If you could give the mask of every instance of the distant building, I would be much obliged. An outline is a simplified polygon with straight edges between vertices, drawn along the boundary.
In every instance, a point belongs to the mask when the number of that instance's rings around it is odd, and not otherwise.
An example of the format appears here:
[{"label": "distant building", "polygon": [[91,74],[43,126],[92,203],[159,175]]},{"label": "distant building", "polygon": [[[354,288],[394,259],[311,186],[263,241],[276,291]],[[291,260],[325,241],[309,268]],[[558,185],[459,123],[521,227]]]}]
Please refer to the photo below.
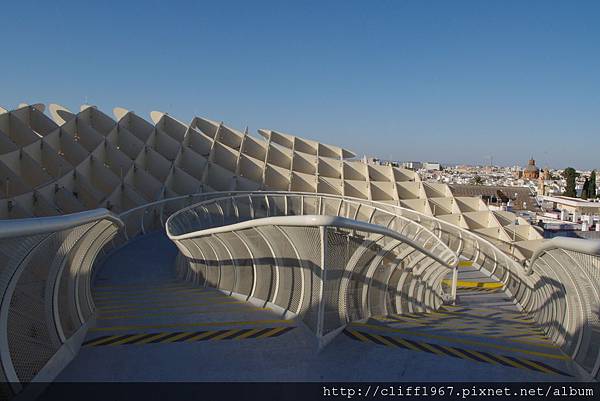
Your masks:
[{"label": "distant building", "polygon": [[528,179],[538,179],[540,174],[540,170],[539,169],[535,164],[535,160],[533,158],[528,161],[528,164],[523,171],[523,178]]},{"label": "distant building", "polygon": [[436,162],[424,162],[422,168],[423,168],[430,171],[433,170],[440,170],[441,168],[441,164]]},{"label": "distant building", "polygon": [[516,211],[525,210],[533,212],[541,211],[535,198],[530,189],[526,187],[514,187],[495,185],[467,185],[451,184],[450,187],[452,194],[457,197],[462,197],[466,196],[471,197],[479,197],[489,206],[508,207],[510,202],[511,208]]},{"label": "distant building", "polygon": [[420,170],[423,166],[424,165],[420,162],[412,161],[402,162],[402,167],[412,170]]},{"label": "distant building", "polygon": [[363,157],[363,162],[366,164],[376,165],[380,165],[381,163],[379,158],[371,157],[367,157],[366,155],[364,156]]},{"label": "distant building", "polygon": [[540,199],[546,204],[550,205],[551,209],[556,210],[564,210],[570,213],[574,213],[590,215],[596,215],[600,214],[600,202],[591,201],[562,196],[539,196]]}]

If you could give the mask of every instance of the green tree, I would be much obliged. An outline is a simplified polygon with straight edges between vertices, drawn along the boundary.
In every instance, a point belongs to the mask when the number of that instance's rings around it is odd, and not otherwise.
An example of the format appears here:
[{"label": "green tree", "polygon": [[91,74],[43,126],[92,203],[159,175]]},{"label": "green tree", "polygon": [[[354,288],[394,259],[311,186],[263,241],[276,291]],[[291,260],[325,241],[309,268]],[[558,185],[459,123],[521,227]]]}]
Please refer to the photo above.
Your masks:
[{"label": "green tree", "polygon": [[588,178],[586,177],[584,182],[581,194],[581,198],[585,200],[586,199],[588,198],[588,194],[590,183],[588,180]]},{"label": "green tree", "polygon": [[475,185],[481,185],[483,184],[483,180],[481,176],[477,175],[475,175],[471,181],[472,184]]},{"label": "green tree", "polygon": [[563,195],[569,197],[576,197],[576,193],[575,182],[576,178],[578,175],[575,169],[571,167],[569,167],[564,170],[563,175],[566,181],[566,187],[564,192]]},{"label": "green tree", "polygon": [[596,193],[596,171],[592,170],[590,178],[590,181],[588,191],[588,199],[592,199],[596,198],[597,194]]}]

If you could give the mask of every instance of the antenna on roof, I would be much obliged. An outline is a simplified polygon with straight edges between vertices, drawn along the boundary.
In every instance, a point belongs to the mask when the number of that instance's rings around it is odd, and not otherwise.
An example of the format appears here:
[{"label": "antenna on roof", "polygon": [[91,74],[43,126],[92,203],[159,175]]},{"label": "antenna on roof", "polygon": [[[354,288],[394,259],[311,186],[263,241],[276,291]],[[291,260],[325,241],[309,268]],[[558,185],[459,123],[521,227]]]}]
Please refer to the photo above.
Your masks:
[{"label": "antenna on roof", "polygon": [[245,129],[244,134],[246,134],[247,136],[248,132],[248,126],[246,126]]}]

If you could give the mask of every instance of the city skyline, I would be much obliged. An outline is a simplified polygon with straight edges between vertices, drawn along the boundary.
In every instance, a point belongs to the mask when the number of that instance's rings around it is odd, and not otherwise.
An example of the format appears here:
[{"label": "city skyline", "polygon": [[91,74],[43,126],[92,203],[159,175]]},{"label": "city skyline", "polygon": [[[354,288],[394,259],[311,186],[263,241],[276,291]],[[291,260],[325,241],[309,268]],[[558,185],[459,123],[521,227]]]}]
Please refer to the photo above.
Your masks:
[{"label": "city skyline", "polygon": [[[327,143],[338,143],[361,154],[401,160],[433,160],[480,164],[493,148],[495,164],[523,165],[532,154],[541,167],[595,169],[600,135],[597,116],[600,105],[600,55],[598,49],[600,5],[594,2],[504,2],[500,4],[457,3],[331,2],[310,7],[270,2],[250,5],[238,2],[200,5],[185,1],[171,5],[156,2],[146,6],[103,4],[91,5],[83,19],[77,2],[11,3],[5,6],[6,15],[12,15],[0,29],[1,37],[19,39],[4,41],[5,53],[12,56],[0,58],[4,79],[0,105],[10,110],[20,103],[60,103],[76,111],[83,102],[111,110],[115,96],[127,108],[145,117],[156,107],[185,122],[197,114],[255,134],[258,128],[269,128]],[[156,29],[156,20],[171,28],[167,30]],[[25,44],[36,44],[37,52],[30,52]]]}]

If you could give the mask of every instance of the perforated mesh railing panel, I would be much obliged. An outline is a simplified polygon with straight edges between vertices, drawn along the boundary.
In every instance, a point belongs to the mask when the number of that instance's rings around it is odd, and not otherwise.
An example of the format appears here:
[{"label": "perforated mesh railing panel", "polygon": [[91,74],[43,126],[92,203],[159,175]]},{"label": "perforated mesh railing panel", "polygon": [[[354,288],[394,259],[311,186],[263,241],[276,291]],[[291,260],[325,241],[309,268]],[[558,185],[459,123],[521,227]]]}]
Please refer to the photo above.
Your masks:
[{"label": "perforated mesh railing panel", "polygon": [[60,232],[49,236],[40,242],[27,256],[25,262],[29,268],[22,270],[11,298],[8,319],[7,334],[12,361],[18,377],[24,381],[30,381],[57,350],[60,345],[56,337],[56,333],[49,324],[46,308],[46,281],[49,274],[50,265],[46,262],[52,260],[60,247],[66,233]]},{"label": "perforated mesh railing panel", "polygon": [[315,227],[296,227],[286,226],[281,227],[292,241],[296,248],[300,257],[304,278],[304,301],[299,314],[303,321],[313,332],[317,332],[319,305],[322,281],[321,258],[321,242],[319,228]]},{"label": "perforated mesh railing panel", "polygon": [[270,301],[274,291],[274,281],[276,280],[275,263],[273,256],[266,242],[259,232],[254,229],[240,230],[238,233],[251,248],[254,260],[255,271],[256,273],[254,290],[251,296],[258,299],[266,301]]},{"label": "perforated mesh railing panel", "polygon": [[218,238],[213,236],[206,238],[206,243],[208,243],[216,258],[216,263],[218,267],[218,287],[229,292],[233,291],[235,283],[235,273],[234,262],[226,247],[225,243],[218,240]]},{"label": "perforated mesh railing panel", "polygon": [[[0,240],[0,289],[5,295],[21,264],[38,244],[48,237],[45,233],[33,236],[10,238]],[[0,386],[0,396],[6,396],[7,399],[13,393],[13,389],[6,383],[8,379],[7,374],[4,370],[3,364],[0,364],[0,382],[3,382]],[[10,308],[11,300],[7,299],[3,301],[3,307]],[[0,330],[7,330],[6,322],[3,322]],[[2,358],[10,358],[10,348],[7,356],[3,353]],[[1,333],[6,336],[9,333]],[[8,305],[4,304],[5,301]]]},{"label": "perforated mesh railing panel", "polygon": [[275,304],[287,310],[297,311],[298,297],[296,297],[295,307],[292,305],[294,289],[300,289],[299,285],[301,268],[300,262],[292,246],[286,236],[282,235],[281,231],[276,226],[266,226],[259,229],[271,246],[275,257],[277,272],[277,289],[274,301]]},{"label": "perforated mesh railing panel", "polygon": [[389,279],[398,262],[396,259],[394,251],[402,244],[398,241],[387,244],[385,248],[381,249],[372,267],[373,271],[371,278],[371,283],[369,287],[369,293],[367,298],[369,311],[370,315],[386,315],[393,312],[389,307],[387,297],[389,290]]},{"label": "perforated mesh railing panel", "polygon": [[[58,350],[93,313],[94,308],[89,289],[89,283],[98,252],[112,237],[117,229],[109,221],[99,220],[46,234],[36,234],[0,239],[0,284],[3,295],[1,304],[3,320],[0,325],[0,336],[5,339],[8,349],[1,354],[3,370],[0,379],[27,384],[35,377]],[[11,391],[20,389],[15,383]]]},{"label": "perforated mesh railing panel", "polygon": [[[341,216],[375,224],[381,227],[387,227],[411,239],[443,260],[451,260],[455,251],[475,262],[474,266],[485,270],[503,282],[512,295],[526,306],[540,305],[539,297],[534,295],[533,281],[525,277],[523,267],[510,256],[501,251],[493,244],[476,235],[447,222],[406,209],[374,202],[343,199],[335,196],[287,193],[283,194],[266,192],[239,195],[231,194],[231,198],[220,199],[216,198],[193,206],[177,216],[194,222],[185,226],[187,230],[199,230],[218,226],[219,222],[236,222],[270,216],[321,214]],[[374,250],[361,249],[360,240],[352,243],[358,244],[339,280],[338,292],[344,293],[343,298],[339,303],[341,320],[351,320],[370,313],[402,312],[437,308],[446,296],[440,284],[444,276],[444,268],[419,252],[393,253],[395,260],[385,252],[372,267],[367,257]],[[307,292],[313,297],[320,292],[320,270],[302,268],[302,280],[278,267],[282,262],[277,260],[277,254],[298,257],[306,239],[290,239],[290,250],[286,241],[269,240],[271,248],[265,242],[264,237],[272,237],[268,230],[261,229],[262,235],[252,234],[253,238],[243,238],[250,248],[256,248],[260,256],[253,256],[259,263],[256,271],[270,272],[269,290],[258,284],[255,292],[256,298],[265,298],[281,306],[288,303],[287,310],[294,310],[291,306],[298,302],[298,311],[306,310],[308,321],[316,328],[317,321],[311,317],[311,305],[315,305],[314,300],[308,301]],[[288,292],[293,296],[299,292],[294,288],[299,282],[312,284],[311,291],[303,291],[299,300],[288,301]],[[392,244],[392,239],[385,237],[378,240],[376,254]],[[370,284],[364,282],[367,275],[371,282],[385,282],[385,292],[376,287],[365,293]],[[173,227],[181,233],[184,225],[172,220]],[[333,327],[324,322],[325,332]],[[340,246],[332,243],[332,249],[337,250]],[[195,215],[205,216],[199,220]],[[398,251],[406,252],[400,246]],[[300,257],[300,266],[304,258]],[[359,286],[357,280],[363,281]],[[329,287],[328,281],[324,286]]]},{"label": "perforated mesh railing panel", "polygon": [[341,321],[339,312],[340,304],[340,286],[343,274],[350,258],[349,249],[349,235],[351,234],[344,230],[337,230],[329,226],[326,231],[326,251],[324,260],[325,278],[323,285],[323,294],[321,302],[323,302],[323,333],[324,335],[338,328],[345,323]]},{"label": "perforated mesh railing panel", "polygon": [[234,233],[229,232],[216,235],[222,242],[228,244],[228,247],[232,253],[235,266],[235,286],[233,289],[234,292],[242,295],[249,296],[252,290],[254,273],[253,272],[253,268],[252,259],[246,246],[239,237]]},{"label": "perforated mesh railing panel", "polygon": [[588,351],[583,354],[580,363],[586,370],[593,372],[596,368],[596,379],[598,376],[598,359],[600,355],[600,257],[571,251],[564,251],[568,256],[577,263],[580,268],[579,272],[581,277],[578,283],[582,288],[585,295],[585,321],[587,331],[583,340],[585,343],[582,348],[587,348]]},{"label": "perforated mesh railing panel", "polygon": [[213,249],[208,242],[204,241],[205,242],[194,242],[200,251],[200,254],[204,261],[206,268],[206,285],[214,287],[218,287],[219,279],[219,265],[217,257]]},{"label": "perforated mesh railing panel", "polygon": [[[306,272],[308,268],[306,267],[307,262],[302,259],[288,235],[283,228],[277,227],[281,235],[285,237],[285,243],[284,247],[288,247],[289,256],[288,260],[296,267],[285,273],[293,281],[289,284],[290,290],[289,310],[295,313],[299,313],[301,309],[304,285],[304,281],[306,278]],[[284,263],[283,268],[286,268]]]}]

